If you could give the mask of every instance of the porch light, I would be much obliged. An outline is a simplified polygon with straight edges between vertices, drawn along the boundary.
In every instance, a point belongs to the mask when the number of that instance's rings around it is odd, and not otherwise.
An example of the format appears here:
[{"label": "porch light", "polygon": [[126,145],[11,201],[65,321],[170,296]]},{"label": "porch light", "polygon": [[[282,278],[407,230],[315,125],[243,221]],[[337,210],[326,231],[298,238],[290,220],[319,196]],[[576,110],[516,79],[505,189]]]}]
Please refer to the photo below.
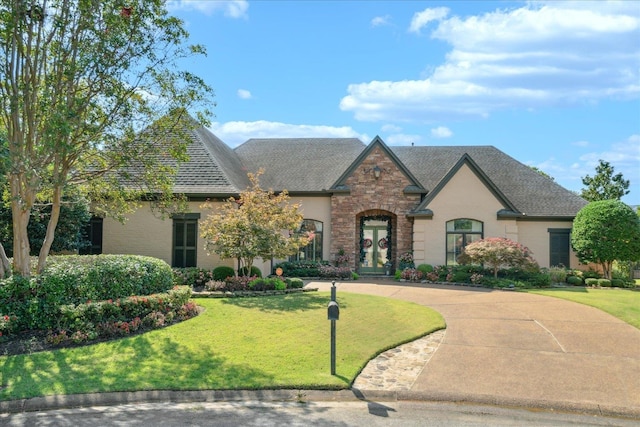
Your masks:
[{"label": "porch light", "polygon": [[376,165],[373,169],[373,172],[375,179],[379,179],[381,174],[382,169],[380,168]]}]

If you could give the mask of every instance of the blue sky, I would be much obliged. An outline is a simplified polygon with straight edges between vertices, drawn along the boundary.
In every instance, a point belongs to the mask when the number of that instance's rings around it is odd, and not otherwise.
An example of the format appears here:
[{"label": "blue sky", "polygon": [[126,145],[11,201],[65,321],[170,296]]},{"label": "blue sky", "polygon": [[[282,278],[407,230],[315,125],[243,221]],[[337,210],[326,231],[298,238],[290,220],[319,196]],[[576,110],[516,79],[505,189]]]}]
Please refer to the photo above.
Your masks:
[{"label": "blue sky", "polygon": [[529,2],[427,1],[169,1],[169,11],[184,20],[192,42],[205,45],[208,55],[186,65],[216,90],[214,115],[210,129],[232,148],[253,137],[357,137],[367,144],[378,134],[388,145],[493,145],[523,163],[540,168],[565,187],[576,192],[582,188],[581,176],[594,175],[599,158],[608,161],[631,182],[630,193],[622,200],[633,205],[640,205],[640,1]]}]

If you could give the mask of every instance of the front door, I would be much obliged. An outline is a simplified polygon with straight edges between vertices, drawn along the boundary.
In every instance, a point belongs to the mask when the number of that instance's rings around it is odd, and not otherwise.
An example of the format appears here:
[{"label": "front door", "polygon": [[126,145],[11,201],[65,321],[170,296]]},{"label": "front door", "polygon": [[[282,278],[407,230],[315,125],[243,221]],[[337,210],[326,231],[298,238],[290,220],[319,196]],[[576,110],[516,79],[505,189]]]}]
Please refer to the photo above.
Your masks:
[{"label": "front door", "polygon": [[364,223],[363,228],[362,252],[363,256],[360,263],[360,272],[366,274],[385,274],[384,264],[388,261],[387,257],[388,245],[388,229],[386,221],[371,220]]}]

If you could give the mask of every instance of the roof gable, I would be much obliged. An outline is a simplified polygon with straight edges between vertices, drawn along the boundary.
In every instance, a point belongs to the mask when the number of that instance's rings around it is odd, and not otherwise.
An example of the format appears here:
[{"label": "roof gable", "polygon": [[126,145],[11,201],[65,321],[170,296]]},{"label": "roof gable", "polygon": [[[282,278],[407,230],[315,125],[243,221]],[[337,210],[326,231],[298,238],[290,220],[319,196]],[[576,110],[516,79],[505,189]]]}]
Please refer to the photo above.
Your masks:
[{"label": "roof gable", "polygon": [[400,159],[389,148],[379,136],[376,136],[372,141],[358,156],[336,181],[331,187],[332,190],[343,191],[348,190],[346,183],[347,179],[351,176],[360,165],[376,148],[380,148],[384,154],[388,156],[402,173],[407,177],[411,184],[405,188],[405,191],[412,192],[421,192],[426,193],[426,191],[422,185]]},{"label": "roof gable", "polygon": [[416,213],[422,213],[428,215],[432,213],[428,206],[447,185],[451,180],[460,170],[465,164],[499,202],[504,207],[503,212],[519,213],[517,209],[514,205],[492,181],[482,169],[477,164],[468,153],[464,153],[460,159],[455,163],[438,183],[428,194],[414,211]]}]

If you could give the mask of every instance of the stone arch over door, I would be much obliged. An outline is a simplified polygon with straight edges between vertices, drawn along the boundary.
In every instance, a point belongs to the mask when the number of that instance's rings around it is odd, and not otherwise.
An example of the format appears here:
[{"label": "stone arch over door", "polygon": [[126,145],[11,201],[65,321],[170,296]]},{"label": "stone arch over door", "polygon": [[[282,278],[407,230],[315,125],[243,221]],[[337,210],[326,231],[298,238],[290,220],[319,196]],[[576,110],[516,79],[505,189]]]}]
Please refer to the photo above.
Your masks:
[{"label": "stone arch over door", "polygon": [[397,232],[398,222],[396,214],[388,210],[376,209],[362,211],[356,215],[355,222],[357,255],[356,264],[357,271],[362,274],[384,274],[385,270],[384,264],[388,263],[392,264],[390,270],[392,273],[396,264],[397,254]]}]

